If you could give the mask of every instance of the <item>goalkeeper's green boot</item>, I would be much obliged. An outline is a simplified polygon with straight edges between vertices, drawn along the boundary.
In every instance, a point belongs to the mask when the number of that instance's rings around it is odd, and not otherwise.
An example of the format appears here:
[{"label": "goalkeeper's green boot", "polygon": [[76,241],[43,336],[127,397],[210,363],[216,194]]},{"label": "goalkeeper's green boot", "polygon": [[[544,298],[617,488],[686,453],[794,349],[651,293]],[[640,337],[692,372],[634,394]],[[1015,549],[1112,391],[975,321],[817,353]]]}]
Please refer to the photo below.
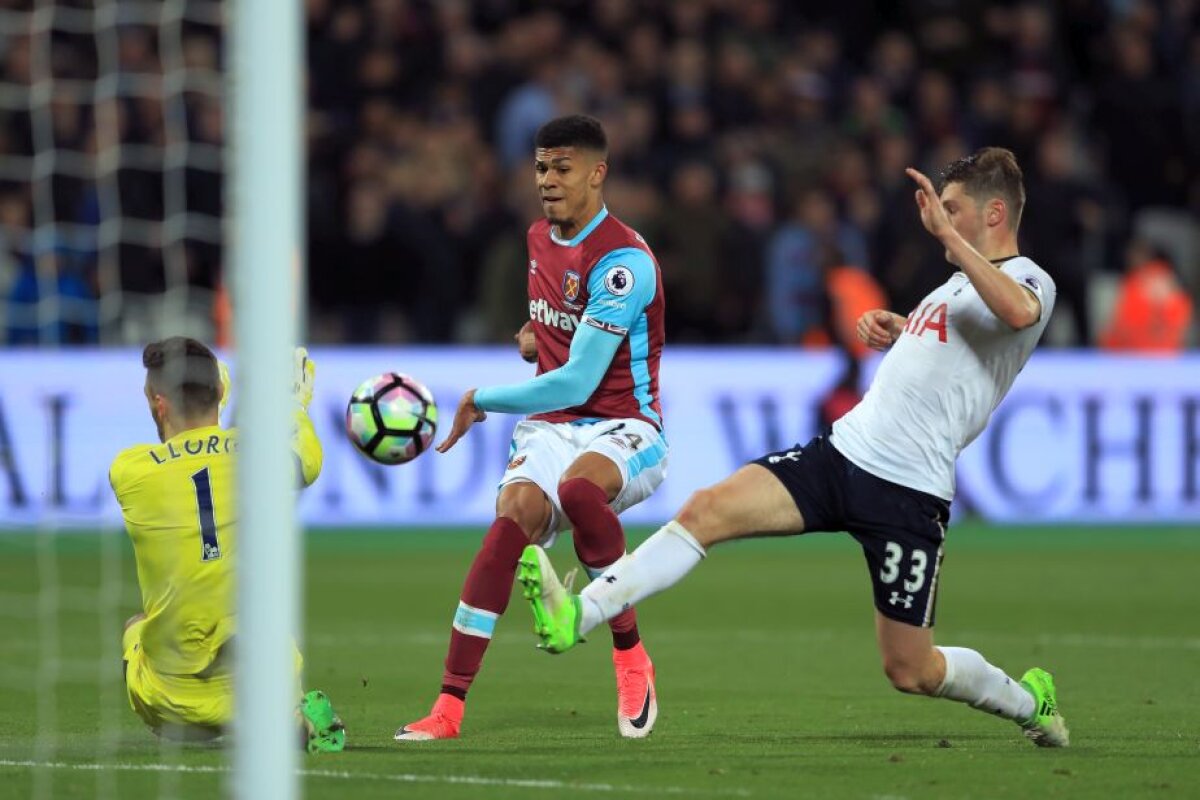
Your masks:
[{"label": "goalkeeper's green boot", "polygon": [[307,733],[306,750],[311,753],[322,752],[341,752],[345,746],[345,727],[334,711],[330,702],[324,692],[317,690],[306,692],[299,707]]},{"label": "goalkeeper's green boot", "polygon": [[518,566],[517,579],[522,585],[524,596],[530,604],[535,619],[534,630],[541,640],[539,648],[555,654],[565,652],[577,643],[585,641],[579,634],[579,627],[582,616],[581,597],[570,594],[569,587],[560,582],[545,551],[540,546],[530,545],[524,549]]},{"label": "goalkeeper's green boot", "polygon": [[1051,673],[1037,667],[1029,669],[1022,677],[1019,683],[1032,695],[1035,704],[1034,715],[1021,725],[1027,738],[1037,745],[1043,747],[1066,747],[1069,743],[1069,731],[1063,717],[1058,711],[1055,688]]}]

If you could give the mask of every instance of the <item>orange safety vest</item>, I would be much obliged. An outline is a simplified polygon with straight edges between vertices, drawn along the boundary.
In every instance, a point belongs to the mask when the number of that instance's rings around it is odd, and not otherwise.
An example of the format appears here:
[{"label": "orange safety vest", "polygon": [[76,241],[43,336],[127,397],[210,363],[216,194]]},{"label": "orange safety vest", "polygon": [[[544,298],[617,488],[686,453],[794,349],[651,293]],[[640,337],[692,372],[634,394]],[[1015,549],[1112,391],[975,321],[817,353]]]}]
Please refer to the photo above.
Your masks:
[{"label": "orange safety vest", "polygon": [[1192,301],[1177,279],[1170,265],[1162,261],[1152,260],[1132,268],[1122,280],[1112,318],[1100,339],[1101,347],[1112,350],[1158,353],[1174,353],[1183,348],[1192,317]]}]

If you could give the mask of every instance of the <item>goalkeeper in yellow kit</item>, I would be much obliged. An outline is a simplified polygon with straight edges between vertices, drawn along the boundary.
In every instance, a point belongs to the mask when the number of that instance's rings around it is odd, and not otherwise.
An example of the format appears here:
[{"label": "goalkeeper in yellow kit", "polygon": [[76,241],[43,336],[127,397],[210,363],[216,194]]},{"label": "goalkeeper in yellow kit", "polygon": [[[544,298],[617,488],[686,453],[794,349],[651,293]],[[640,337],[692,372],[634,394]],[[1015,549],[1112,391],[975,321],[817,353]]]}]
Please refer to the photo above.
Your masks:
[{"label": "goalkeeper in yellow kit", "polygon": [[[210,349],[192,338],[174,337],[146,346],[142,359],[147,371],[145,393],[161,444],[136,445],[119,453],[110,470],[110,481],[134,547],[143,611],[126,622],[123,643],[125,681],[131,707],[156,734],[187,739],[211,738],[224,732],[233,718],[233,648],[236,623],[234,595],[237,536],[234,490],[238,430],[221,428],[217,419],[228,392],[228,377]],[[306,410],[312,396],[314,368],[303,348],[296,350],[294,430],[292,443],[299,487],[315,482],[322,466],[322,449]],[[298,708],[308,751],[341,751],[344,746],[344,729],[322,691],[305,693]],[[302,660],[296,652],[297,674]]]}]

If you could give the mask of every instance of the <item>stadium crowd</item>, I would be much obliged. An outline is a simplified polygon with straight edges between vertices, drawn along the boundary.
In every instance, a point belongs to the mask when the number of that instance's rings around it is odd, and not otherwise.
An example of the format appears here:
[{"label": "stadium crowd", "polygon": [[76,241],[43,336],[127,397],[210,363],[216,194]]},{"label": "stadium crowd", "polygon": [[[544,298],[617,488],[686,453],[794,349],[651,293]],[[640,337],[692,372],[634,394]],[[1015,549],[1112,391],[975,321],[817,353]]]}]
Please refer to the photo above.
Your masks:
[{"label": "stadium crowd", "polygon": [[[609,208],[648,238],[662,264],[669,342],[819,344],[843,341],[847,319],[880,302],[903,314],[945,276],[941,255],[918,223],[905,165],[931,172],[984,144],[1011,148],[1025,169],[1028,197],[1022,225],[1023,249],[1057,280],[1060,311],[1046,338],[1050,345],[1172,351],[1195,341],[1192,307],[1200,285],[1200,7],[1196,0],[1063,0],[1056,2],[813,0],[557,0],[308,0],[308,263],[312,340],[339,342],[506,342],[526,318],[524,232],[538,214],[530,155],[534,130],[552,116],[581,110],[601,118],[610,136]],[[218,26],[186,10],[176,48],[151,25],[130,22],[114,29],[115,59],[103,57],[103,35],[12,29],[29,0],[0,2],[0,209],[0,334],[9,344],[145,337],[145,326],[131,325],[139,299],[158,298],[183,284],[201,336],[221,338],[224,321],[219,240],[222,187],[217,153],[224,136],[218,78],[223,55]],[[104,64],[119,71],[111,96],[92,83]],[[79,159],[33,160],[47,142]],[[54,93],[39,94],[40,68],[54,74]],[[124,216],[114,229],[99,223],[114,212]],[[171,145],[186,141],[191,155],[180,159]]]}]

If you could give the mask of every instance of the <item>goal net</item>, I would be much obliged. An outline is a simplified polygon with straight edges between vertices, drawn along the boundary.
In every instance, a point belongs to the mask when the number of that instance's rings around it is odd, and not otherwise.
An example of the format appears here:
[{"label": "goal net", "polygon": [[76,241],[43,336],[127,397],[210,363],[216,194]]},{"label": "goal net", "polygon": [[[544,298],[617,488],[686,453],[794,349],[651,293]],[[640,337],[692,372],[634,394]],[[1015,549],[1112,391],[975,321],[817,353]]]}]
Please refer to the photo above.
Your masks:
[{"label": "goal net", "polygon": [[[113,496],[105,476],[83,471],[74,455],[88,450],[88,431],[106,425],[105,403],[138,403],[144,374],[138,354],[147,342],[181,334],[227,348],[234,337],[230,310],[236,246],[226,246],[234,217],[226,214],[226,144],[233,141],[230,92],[243,90],[227,79],[233,44],[231,25],[253,13],[279,13],[280,0],[0,0],[0,335],[6,367],[0,377],[0,652],[0,691],[6,699],[7,723],[0,735],[0,778],[15,795],[41,798],[247,795],[241,767],[248,759],[216,746],[194,753],[195,746],[151,736],[129,707],[122,675],[121,629],[126,619],[143,609],[131,548],[123,531],[113,526]],[[85,345],[69,375],[53,366],[66,346]],[[255,461],[260,427],[243,440],[242,464]],[[238,412],[240,420],[262,419],[262,411],[245,402]],[[154,440],[149,415],[144,429],[127,444]],[[256,345],[225,352],[231,359],[264,349]],[[291,329],[263,340],[272,353]],[[247,209],[254,201],[244,190],[231,207]],[[285,264],[278,269],[292,269],[295,228]],[[247,327],[238,332],[253,342],[255,333]],[[244,357],[235,373],[249,372]],[[261,83],[242,74],[242,85]]]},{"label": "goal net", "polygon": [[224,335],[218,299],[222,250],[222,4],[211,0],[164,0],[160,2],[69,0],[35,2],[17,0],[0,7],[0,31],[4,49],[0,88],[0,112],[3,116],[0,165],[9,295],[4,319],[8,344],[137,344],[172,332],[211,341]]}]

